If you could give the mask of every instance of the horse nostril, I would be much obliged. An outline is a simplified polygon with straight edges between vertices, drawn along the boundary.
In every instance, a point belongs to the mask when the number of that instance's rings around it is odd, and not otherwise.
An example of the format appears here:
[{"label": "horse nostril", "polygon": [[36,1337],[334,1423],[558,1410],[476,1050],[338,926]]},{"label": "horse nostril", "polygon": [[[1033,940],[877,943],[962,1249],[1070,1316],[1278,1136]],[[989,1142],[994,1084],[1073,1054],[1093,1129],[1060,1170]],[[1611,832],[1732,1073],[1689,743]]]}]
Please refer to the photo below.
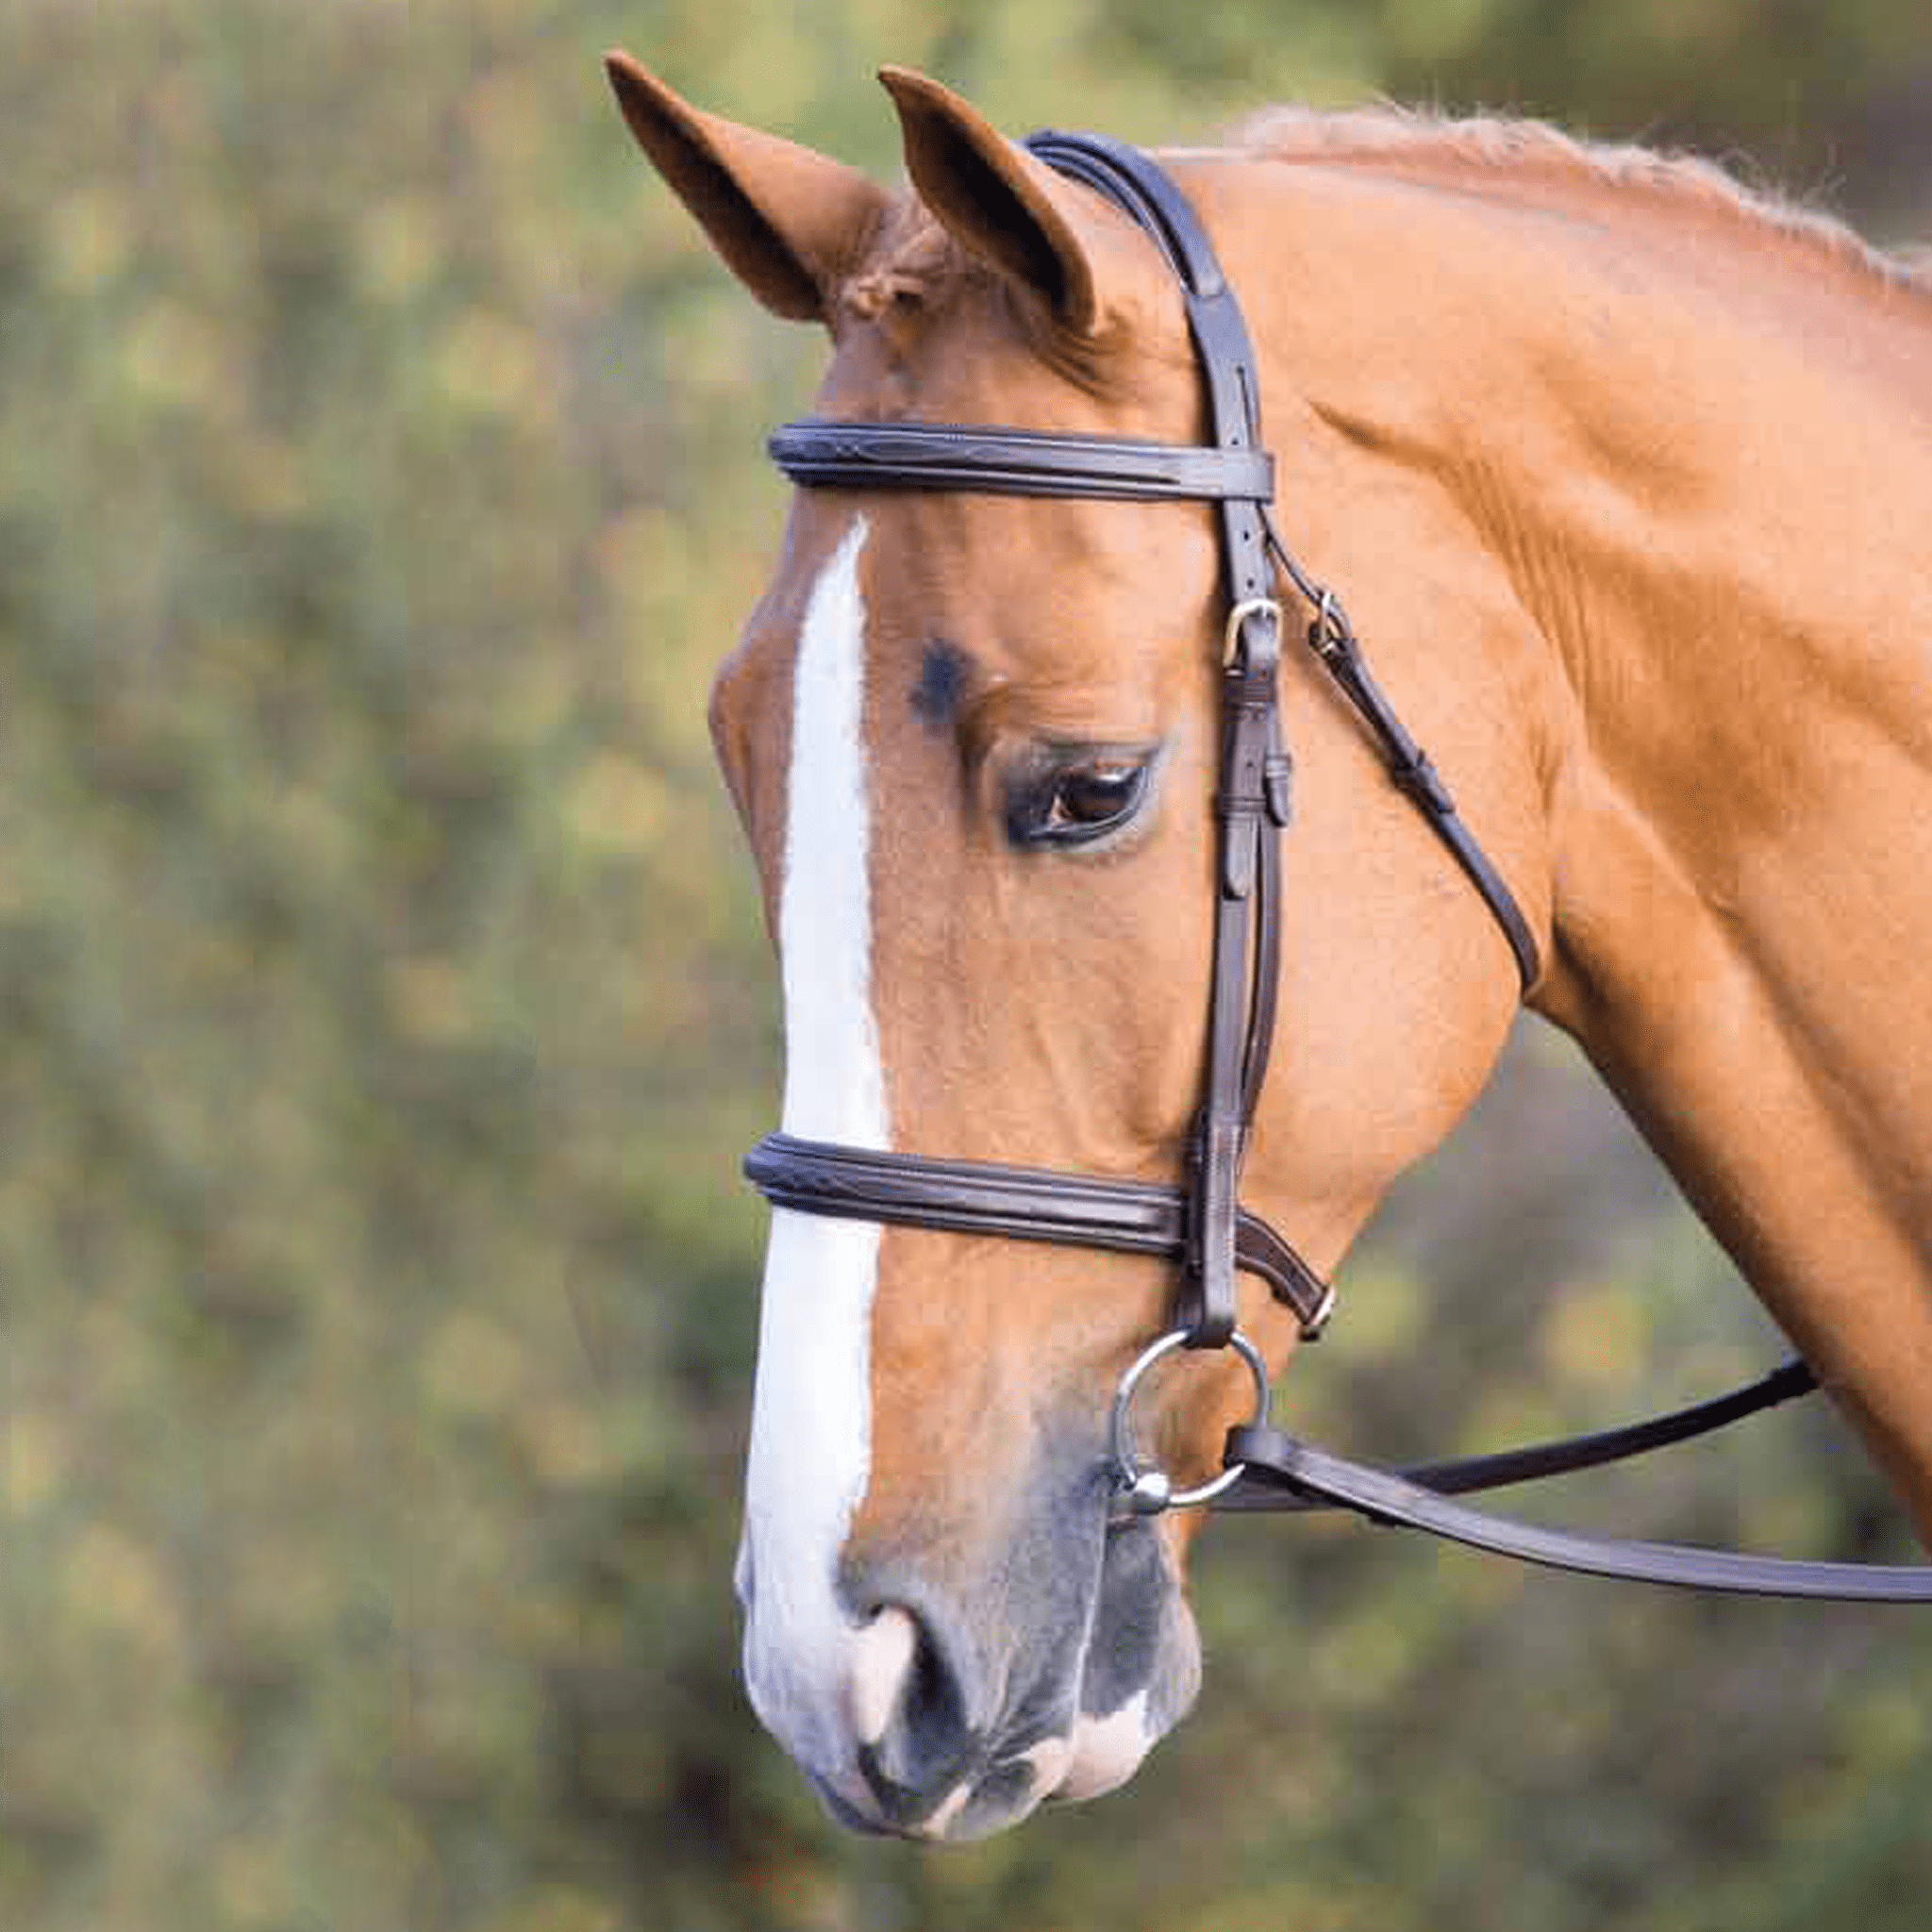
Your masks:
[{"label": "horse nostril", "polygon": [[856,1637],[848,1690],[848,1714],[855,1736],[861,1745],[875,1745],[890,1725],[908,1676],[913,1671],[919,1644],[918,1625],[908,1611],[891,1604],[879,1609]]},{"label": "horse nostril", "polygon": [[943,1797],[960,1776],[974,1741],[967,1721],[962,1686],[928,1625],[902,1605],[886,1605],[858,1631],[848,1693],[848,1712],[858,1745],[860,1770],[887,1812],[916,1819],[919,1805]]}]

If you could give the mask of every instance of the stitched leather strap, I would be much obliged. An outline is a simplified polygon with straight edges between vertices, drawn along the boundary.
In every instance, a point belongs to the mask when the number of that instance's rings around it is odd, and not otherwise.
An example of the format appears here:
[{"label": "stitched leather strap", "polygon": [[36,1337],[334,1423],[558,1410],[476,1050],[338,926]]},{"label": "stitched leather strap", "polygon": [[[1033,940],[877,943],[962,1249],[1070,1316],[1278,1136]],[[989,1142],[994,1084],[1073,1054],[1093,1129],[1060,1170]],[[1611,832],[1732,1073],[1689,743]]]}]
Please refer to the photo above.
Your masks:
[{"label": "stitched leather strap", "polygon": [[965,491],[1029,496],[1142,501],[1270,500],[1274,487],[1273,458],[1266,451],[1173,444],[1089,435],[1032,432],[997,425],[926,425],[903,421],[873,424],[804,417],[771,433],[766,447],[781,471],[802,486],[887,490]]},{"label": "stitched leather strap", "polygon": [[[1561,1438],[1491,1453],[1410,1465],[1392,1472],[1403,1479],[1439,1494],[1466,1493],[1501,1488],[1601,1466],[1692,1439],[1816,1391],[1819,1385],[1808,1364],[1794,1356],[1762,1376],[1715,1397],[1616,1428]],[[1216,1507],[1238,1513],[1307,1513],[1347,1507],[1315,1492],[1288,1489],[1263,1473],[1244,1479],[1217,1502]]]},{"label": "stitched leather strap", "polygon": [[1514,954],[1523,993],[1526,998],[1540,974],[1540,956],[1531,929],[1507,884],[1460,818],[1450,791],[1433,764],[1402,724],[1372,673],[1341,600],[1306,572],[1289,550],[1271,513],[1263,510],[1270,550],[1285,575],[1314,610],[1307,640],[1341,691],[1375,736],[1393,779],[1422,813],[1485,901]]},{"label": "stitched leather strap", "polygon": [[[1223,745],[1216,813],[1219,858],[1204,1091],[1191,1153],[1192,1209],[1174,1319],[1192,1347],[1224,1347],[1236,1327],[1239,1191],[1249,1130],[1272,1047],[1279,896],[1264,888],[1280,875],[1276,845],[1287,816],[1286,770],[1278,722],[1280,611],[1274,604],[1263,496],[1230,493],[1218,497],[1224,578],[1230,617],[1223,676]],[[1152,238],[1174,274],[1197,355],[1214,445],[1234,459],[1261,446],[1257,362],[1242,312],[1205,228],[1171,176],[1141,150],[1105,136],[1041,131],[1026,146],[1049,165],[1112,200]]]},{"label": "stitched leather strap", "polygon": [[[1181,1189],[1161,1184],[1064,1174],[1055,1171],[866,1150],[774,1133],[758,1142],[744,1158],[743,1173],[774,1207],[836,1217],[1152,1255],[1179,1261],[1187,1251],[1189,1202]],[[1260,1218],[1241,1209],[1236,1220],[1236,1266],[1263,1279],[1276,1298],[1296,1312],[1307,1339],[1315,1339],[1332,1307],[1332,1291],[1284,1239]]]},{"label": "stitched leather strap", "polygon": [[1890,1566],[1799,1560],[1639,1541],[1599,1538],[1531,1524],[1464,1505],[1393,1472],[1379,1470],[1324,1451],[1273,1427],[1248,1425],[1228,1431],[1226,1459],[1245,1464],[1248,1474],[1356,1511],[1379,1524],[1409,1527],[1522,1561],[1598,1576],[1724,1592],[1867,1602],[1932,1603],[1932,1565]]}]

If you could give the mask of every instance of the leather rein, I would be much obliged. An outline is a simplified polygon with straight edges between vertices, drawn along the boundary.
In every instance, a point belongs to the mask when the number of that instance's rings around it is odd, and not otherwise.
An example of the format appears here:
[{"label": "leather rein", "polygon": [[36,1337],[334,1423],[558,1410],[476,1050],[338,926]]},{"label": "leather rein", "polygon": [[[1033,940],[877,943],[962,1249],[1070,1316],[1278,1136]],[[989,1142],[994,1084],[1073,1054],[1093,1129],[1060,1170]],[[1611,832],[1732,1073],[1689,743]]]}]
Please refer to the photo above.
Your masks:
[{"label": "leather rein", "polygon": [[[1281,733],[1276,687],[1286,617],[1276,594],[1281,577],[1307,608],[1307,642],[1375,741],[1390,773],[1488,906],[1510,948],[1525,995],[1541,973],[1536,941],[1516,899],[1458,814],[1446,786],[1376,686],[1341,601],[1297,564],[1271,515],[1274,464],[1260,439],[1257,364],[1241,308],[1201,224],[1174,181],[1145,152],[1101,135],[1041,132],[1024,143],[1039,159],[1113,202],[1155,242],[1177,279],[1205,384],[1213,442],[1198,446],[974,425],[801,419],[773,433],[769,453],[800,486],[1215,504],[1226,594],[1212,963],[1203,1096],[1191,1136],[1184,1184],[1173,1185],[853,1147],[770,1134],[746,1156],[745,1174],[774,1207],[822,1215],[1158,1256],[1180,1264],[1173,1324],[1122,1375],[1110,1415],[1122,1515],[1210,1502],[1236,1511],[1341,1508],[1527,1561],[1600,1575],[1727,1591],[1874,1601],[1932,1601],[1932,1567],[1813,1562],[1563,1533],[1476,1509],[1450,1497],[1591,1467],[1688,1439],[1816,1389],[1813,1372],[1798,1357],[1730,1393],[1626,1427],[1391,1473],[1331,1454],[1270,1425],[1267,1369],[1237,1324],[1236,1274],[1257,1274],[1314,1341],[1334,1308],[1335,1291],[1266,1221],[1239,1205],[1242,1156],[1271,1057],[1279,960],[1280,835],[1289,819],[1291,765]],[[1163,1472],[1143,1466],[1131,1431],[1131,1399],[1146,1372],[1172,1350],[1224,1347],[1241,1355],[1256,1385],[1254,1420],[1228,1432],[1223,1473],[1193,1490],[1175,1491]]]}]

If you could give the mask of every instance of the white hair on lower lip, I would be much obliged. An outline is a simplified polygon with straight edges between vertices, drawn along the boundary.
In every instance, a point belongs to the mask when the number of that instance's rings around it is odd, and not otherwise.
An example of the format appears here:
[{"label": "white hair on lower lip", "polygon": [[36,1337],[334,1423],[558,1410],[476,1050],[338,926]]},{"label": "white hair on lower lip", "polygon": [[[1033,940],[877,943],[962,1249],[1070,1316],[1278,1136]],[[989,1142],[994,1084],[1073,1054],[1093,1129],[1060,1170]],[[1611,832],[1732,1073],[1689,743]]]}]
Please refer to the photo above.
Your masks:
[{"label": "white hair on lower lip", "polygon": [[1154,1740],[1148,1721],[1149,1691],[1143,1686],[1122,1707],[1105,1718],[1078,1717],[1071,1740],[1071,1762],[1058,1794],[1072,1802],[1084,1802],[1116,1788],[1133,1774]]},{"label": "white hair on lower lip", "polygon": [[[746,1673],[760,1714],[807,1762],[837,1755],[837,1691],[853,1628],[835,1593],[838,1559],[869,1476],[870,1453],[870,1330],[880,1236],[876,1224],[774,1211],[764,1277],[747,1488],[745,1538],[752,1558],[753,1600],[746,1643]],[[890,1145],[884,1077],[872,998],[867,760],[863,732],[866,617],[858,573],[868,525],[858,517],[812,587],[797,650],[779,930],[786,1036],[783,1131],[877,1150]]]}]

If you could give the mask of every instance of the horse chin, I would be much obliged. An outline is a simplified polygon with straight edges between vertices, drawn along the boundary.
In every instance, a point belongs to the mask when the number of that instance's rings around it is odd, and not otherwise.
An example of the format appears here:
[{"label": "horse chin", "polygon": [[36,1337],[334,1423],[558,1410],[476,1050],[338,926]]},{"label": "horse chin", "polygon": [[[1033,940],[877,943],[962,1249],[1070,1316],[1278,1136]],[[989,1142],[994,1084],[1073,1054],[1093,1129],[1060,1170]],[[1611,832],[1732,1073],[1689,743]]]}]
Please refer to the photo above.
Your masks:
[{"label": "horse chin", "polygon": [[1063,1778],[1050,1796],[1063,1803],[1084,1803],[1119,1788],[1132,1776],[1160,1734],[1150,1726],[1148,1692],[1143,1690],[1108,1718],[1080,1718],[1069,1744],[1069,1759]]},{"label": "horse chin", "polygon": [[1071,1736],[1044,1740],[954,1791],[926,1817],[918,1821],[887,1823],[870,1808],[859,1808],[822,1780],[814,1780],[831,1816],[868,1834],[895,1836],[930,1843],[965,1843],[979,1840],[1023,1823],[1040,1807],[1084,1803],[1116,1790],[1131,1778],[1165,1727],[1153,1724],[1150,1694],[1143,1691],[1107,1719],[1079,1718]]},{"label": "horse chin", "polygon": [[[1168,1581],[1155,1600],[1157,1621],[1151,1656],[1144,1653],[1147,1597],[1124,1603],[1116,1574],[1134,1565],[1115,1565],[1114,1553],[1126,1545],[1111,1539],[1094,1634],[1084,1664],[1079,1715],[1063,1745],[1065,1765],[1046,1796],[1058,1803],[1082,1803],[1114,1790],[1131,1778],[1155,1743],[1188,1714],[1201,1687],[1201,1653],[1197,1628],[1182,1587],[1173,1574],[1158,1537],[1149,1532],[1145,1543],[1157,1550]],[[1119,1668],[1123,1652],[1144,1658],[1145,1673],[1130,1690]]]},{"label": "horse chin", "polygon": [[1042,1805],[1078,1805],[1124,1786],[1158,1741],[1188,1714],[1200,1689],[1201,1655],[1197,1627],[1164,1541],[1150,1524],[1135,1524],[1108,1534],[1089,1638],[1077,1669],[1078,1688],[1071,1728],[1004,1758],[972,1786],[955,1793],[920,1824],[914,1836],[951,1842],[973,1841],[1019,1824]]},{"label": "horse chin", "polygon": [[1165,1686],[1146,1685],[1119,1708],[1103,1717],[1080,1715],[1069,1735],[1042,1740],[958,1793],[907,1834],[926,1840],[955,1843],[977,1840],[1022,1823],[1041,1807],[1086,1803],[1119,1789],[1133,1776],[1151,1749],[1191,1707],[1199,1677],[1199,1662],[1191,1629],[1187,1656],[1174,1659],[1174,1677],[1182,1691],[1176,1700]]}]

